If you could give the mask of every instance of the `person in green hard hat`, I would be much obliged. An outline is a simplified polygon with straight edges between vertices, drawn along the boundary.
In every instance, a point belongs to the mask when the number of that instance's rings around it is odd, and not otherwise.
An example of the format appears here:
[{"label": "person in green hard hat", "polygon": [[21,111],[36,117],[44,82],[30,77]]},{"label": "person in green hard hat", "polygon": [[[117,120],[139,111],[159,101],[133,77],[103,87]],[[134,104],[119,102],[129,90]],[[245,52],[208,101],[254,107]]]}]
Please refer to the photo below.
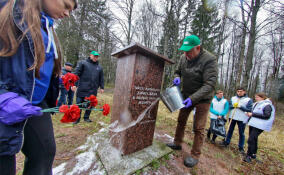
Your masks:
[{"label": "person in green hard hat", "polygon": [[211,102],[215,88],[218,73],[217,68],[217,62],[215,56],[214,56],[206,50],[202,48],[200,40],[196,35],[190,35],[185,38],[181,47],[179,50],[183,51],[184,53],[181,58],[177,69],[175,72],[175,77],[172,84],[179,86],[181,83],[182,93],[184,98],[184,102],[185,107],[180,110],[178,118],[178,122],[175,135],[174,142],[166,144],[171,148],[177,150],[181,150],[182,148],[181,144],[182,144],[184,135],[185,127],[190,113],[194,108],[196,109],[195,116],[193,124],[194,132],[194,138],[192,147],[190,155],[186,157],[184,161],[184,165],[188,167],[194,167],[198,162],[199,158],[201,154],[201,150],[204,140],[204,131]]},{"label": "person in green hard hat", "polygon": [[[71,90],[76,91],[76,103],[78,104],[84,102],[85,97],[90,97],[88,96],[93,95],[97,96],[97,92],[99,88],[100,93],[104,93],[104,81],[103,70],[98,60],[100,54],[96,51],[92,51],[88,59],[80,61],[77,66],[74,73],[75,74],[79,77],[79,81],[77,82],[76,86],[73,86]],[[90,113],[91,115],[91,110],[86,110],[84,116],[84,121],[87,122],[93,122],[89,119]],[[80,121],[81,116],[75,123],[73,124],[78,124]]]}]

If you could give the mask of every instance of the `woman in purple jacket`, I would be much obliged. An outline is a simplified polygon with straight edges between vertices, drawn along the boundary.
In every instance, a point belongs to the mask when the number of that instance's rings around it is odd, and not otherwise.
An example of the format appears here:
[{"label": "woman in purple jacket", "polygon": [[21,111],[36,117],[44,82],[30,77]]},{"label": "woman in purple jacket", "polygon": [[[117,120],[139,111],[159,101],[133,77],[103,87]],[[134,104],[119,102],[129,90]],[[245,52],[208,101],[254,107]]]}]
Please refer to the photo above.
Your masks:
[{"label": "woman in purple jacket", "polygon": [[16,174],[16,167],[15,156],[21,149],[26,157],[23,174],[40,175],[48,175],[52,174],[52,165],[56,150],[52,123],[50,113],[40,113],[41,108],[46,108],[52,104],[51,91],[58,88],[54,77],[58,77],[61,70],[61,63],[60,49],[57,38],[53,29],[53,19],[63,18],[69,15],[71,11],[77,7],[76,0],[1,0],[0,3],[0,100],[0,175],[12,175]]}]

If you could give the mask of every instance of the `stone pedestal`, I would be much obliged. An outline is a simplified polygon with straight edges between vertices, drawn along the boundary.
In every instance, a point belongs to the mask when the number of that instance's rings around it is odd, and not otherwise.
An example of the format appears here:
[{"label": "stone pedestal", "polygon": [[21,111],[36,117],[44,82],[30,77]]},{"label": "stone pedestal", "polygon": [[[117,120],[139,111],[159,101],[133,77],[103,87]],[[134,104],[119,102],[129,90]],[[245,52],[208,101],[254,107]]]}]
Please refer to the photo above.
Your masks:
[{"label": "stone pedestal", "polygon": [[112,54],[113,56],[118,58],[117,65],[115,87],[113,101],[111,123],[116,122],[121,128],[125,127],[124,129],[114,132],[110,132],[111,140],[112,145],[121,151],[122,155],[126,155],[138,151],[152,144],[158,107],[158,103],[154,103],[160,95],[161,89],[165,62],[172,64],[175,63],[163,56],[137,43],[129,46]]}]

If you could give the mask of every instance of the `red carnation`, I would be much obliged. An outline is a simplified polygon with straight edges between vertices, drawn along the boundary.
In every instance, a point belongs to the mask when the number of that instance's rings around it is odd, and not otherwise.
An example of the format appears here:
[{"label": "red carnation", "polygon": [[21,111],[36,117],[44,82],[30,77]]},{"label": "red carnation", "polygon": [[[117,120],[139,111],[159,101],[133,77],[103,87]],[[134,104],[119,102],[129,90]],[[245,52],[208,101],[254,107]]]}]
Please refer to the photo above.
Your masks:
[{"label": "red carnation", "polygon": [[62,76],[62,78],[63,84],[66,89],[67,90],[71,89],[69,88],[71,87],[75,85],[75,84],[79,79],[80,78],[76,75],[72,73],[66,73],[66,74]]},{"label": "red carnation", "polygon": [[59,108],[59,112],[63,113],[67,112],[69,108],[68,105],[61,105]]},{"label": "red carnation", "polygon": [[97,100],[96,96],[92,95],[89,97],[85,97],[86,100],[90,101],[90,107],[94,107],[98,104],[98,100]]},{"label": "red carnation", "polygon": [[[76,105],[71,105],[69,109],[67,105],[65,105],[62,105],[59,109],[60,113],[61,111],[63,112],[64,110],[64,115],[60,121],[63,123],[66,123],[73,122],[77,121],[80,116],[80,110],[78,106]],[[67,110],[66,107],[66,106],[67,106]]]},{"label": "red carnation", "polygon": [[110,110],[110,106],[108,104],[104,104],[103,107],[103,115],[107,116],[109,114]]},{"label": "red carnation", "polygon": [[78,106],[76,105],[71,105],[69,110],[70,112],[71,119],[72,121],[70,122],[73,122],[77,120],[80,116],[80,110]]}]

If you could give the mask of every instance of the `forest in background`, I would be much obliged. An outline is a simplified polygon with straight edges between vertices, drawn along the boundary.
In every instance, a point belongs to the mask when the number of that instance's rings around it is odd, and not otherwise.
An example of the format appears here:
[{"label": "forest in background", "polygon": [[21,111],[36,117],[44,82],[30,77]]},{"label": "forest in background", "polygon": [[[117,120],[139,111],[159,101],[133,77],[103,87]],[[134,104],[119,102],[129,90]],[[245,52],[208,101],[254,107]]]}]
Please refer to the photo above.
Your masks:
[{"label": "forest in background", "polygon": [[[111,57],[111,53],[132,43],[137,42],[166,56],[177,63],[183,53],[178,50],[185,36],[194,34],[199,36],[203,47],[216,55],[219,71],[217,89],[223,89],[227,98],[234,94],[237,87],[241,86],[246,88],[250,97],[256,92],[265,92],[273,99],[284,98],[284,79],[283,52],[284,10],[284,2],[279,0],[167,0],[83,0],[78,3],[78,8],[71,14],[70,18],[57,21],[56,30],[63,50],[64,62],[70,62],[76,65],[79,60],[86,59],[93,49],[101,53],[100,64],[104,67],[105,84],[114,85],[116,69],[116,58]],[[177,64],[165,68],[164,88],[171,84]]]}]

